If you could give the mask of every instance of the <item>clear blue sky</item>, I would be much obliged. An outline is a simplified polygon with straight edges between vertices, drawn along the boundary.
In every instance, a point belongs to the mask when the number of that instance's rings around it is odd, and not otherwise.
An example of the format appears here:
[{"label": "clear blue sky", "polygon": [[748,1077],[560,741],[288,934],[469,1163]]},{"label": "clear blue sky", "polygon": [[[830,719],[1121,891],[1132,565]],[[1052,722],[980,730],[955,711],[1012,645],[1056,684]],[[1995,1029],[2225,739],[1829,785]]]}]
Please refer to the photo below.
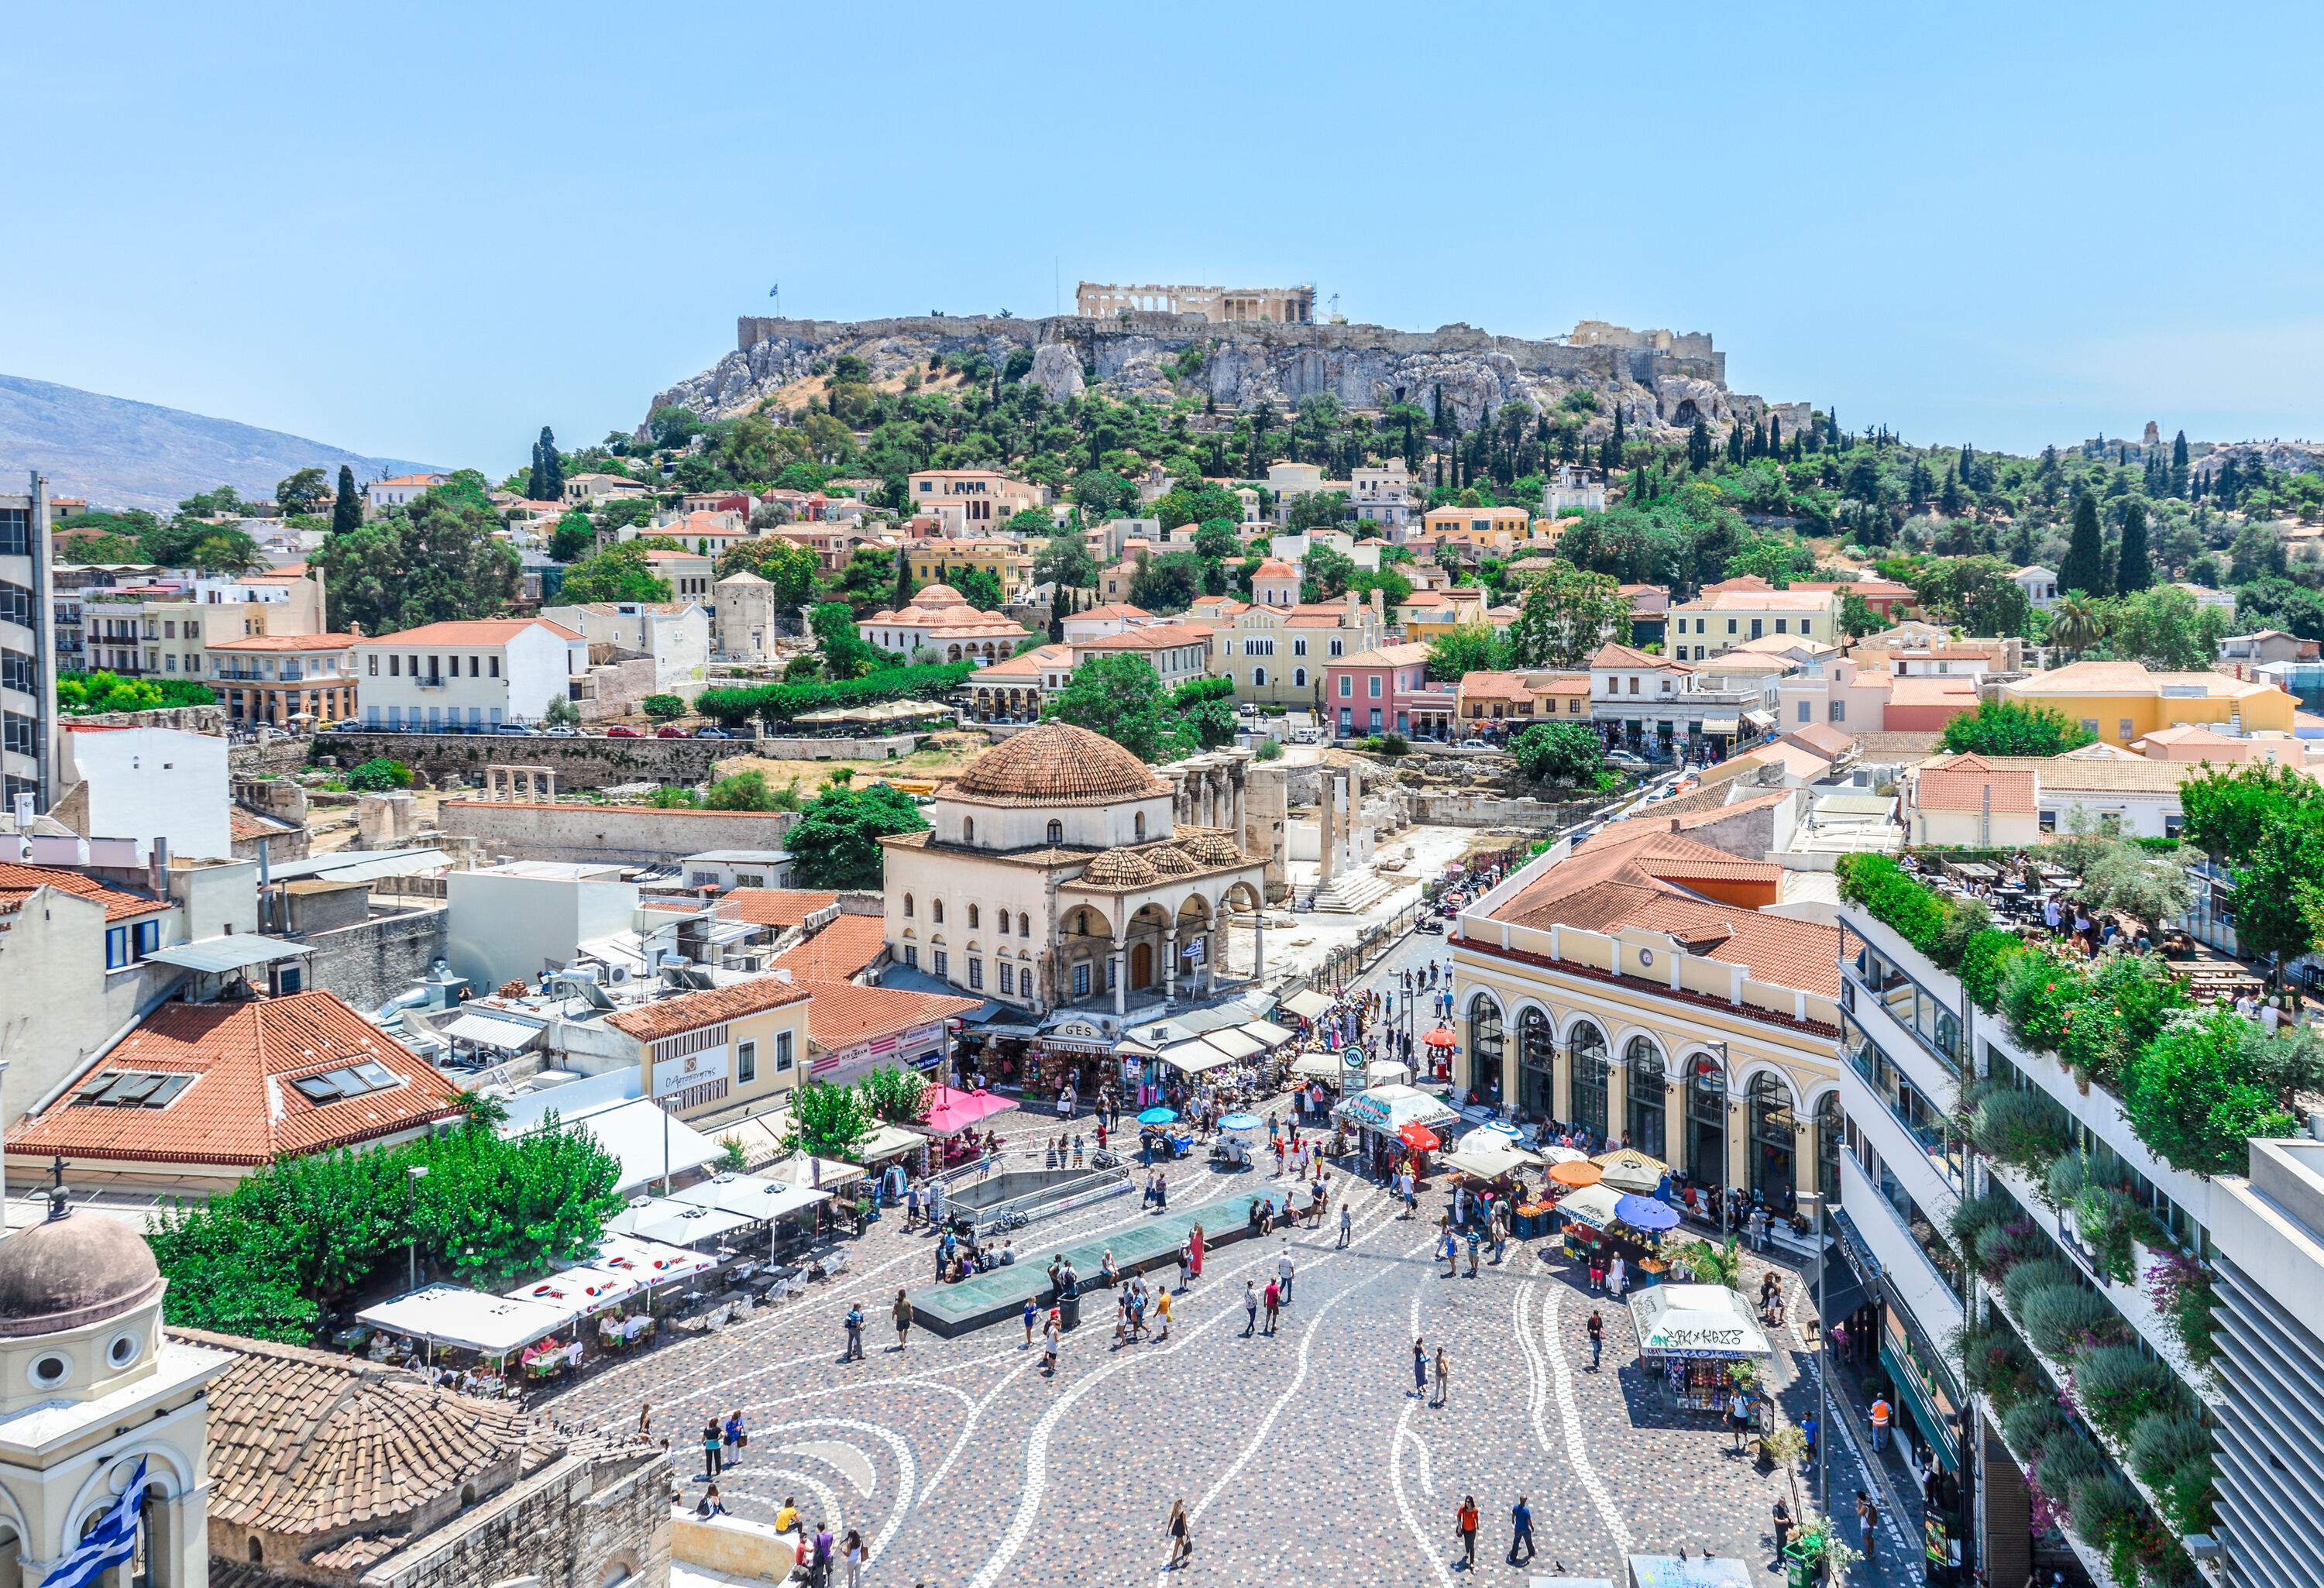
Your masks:
[{"label": "clear blue sky", "polygon": [[0,370],[259,423],[374,452],[508,469],[545,421],[569,445],[638,422],[653,391],[713,363],[779,281],[785,312],[842,319],[940,309],[1044,313],[1078,278],[1314,283],[1352,319],[1418,328],[1460,319],[1508,334],[1557,334],[1582,317],[1713,333],[1738,390],[1837,406],[1844,422],[2017,449],[2160,421],[2200,439],[2324,435],[2324,206],[2317,202],[2319,7],[2036,5],[1880,7],[739,5],[519,6],[410,1],[389,7],[127,5],[14,7],[8,22],[10,146],[0,159]]}]

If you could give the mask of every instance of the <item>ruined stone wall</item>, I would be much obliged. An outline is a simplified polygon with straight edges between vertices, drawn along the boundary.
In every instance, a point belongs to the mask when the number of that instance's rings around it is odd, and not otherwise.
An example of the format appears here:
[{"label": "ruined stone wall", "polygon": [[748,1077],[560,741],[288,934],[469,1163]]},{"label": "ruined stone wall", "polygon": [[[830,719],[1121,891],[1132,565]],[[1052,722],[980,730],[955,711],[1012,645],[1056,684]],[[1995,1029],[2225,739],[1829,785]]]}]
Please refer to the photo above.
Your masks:
[{"label": "ruined stone wall", "polygon": [[311,951],[308,963],[308,986],[333,992],[360,1011],[369,1011],[402,992],[426,973],[432,961],[447,956],[447,912],[438,907],[381,916],[300,938]]},{"label": "ruined stone wall", "polygon": [[503,854],[518,860],[566,863],[660,863],[714,850],[779,850],[798,815],[788,812],[716,811],[633,806],[495,802],[478,799],[447,799],[439,806],[439,826],[447,837],[473,842],[489,863]]},{"label": "ruined stone wall", "polygon": [[318,734],[312,744],[316,754],[336,756],[343,768],[382,755],[403,762],[435,782],[456,775],[472,786],[482,784],[484,768],[493,765],[545,765],[556,773],[559,789],[586,789],[638,781],[689,785],[705,781],[721,759],[751,752],[755,746],[748,740],[637,739],[352,732]]}]

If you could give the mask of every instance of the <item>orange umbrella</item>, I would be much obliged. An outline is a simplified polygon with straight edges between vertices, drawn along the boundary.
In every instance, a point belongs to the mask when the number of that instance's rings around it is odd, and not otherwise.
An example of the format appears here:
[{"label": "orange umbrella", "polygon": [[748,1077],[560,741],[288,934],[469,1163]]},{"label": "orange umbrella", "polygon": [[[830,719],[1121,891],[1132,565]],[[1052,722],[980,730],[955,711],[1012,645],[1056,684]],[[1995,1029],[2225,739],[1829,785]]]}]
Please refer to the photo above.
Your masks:
[{"label": "orange umbrella", "polygon": [[1449,1027],[1440,1025],[1425,1034],[1423,1040],[1425,1045],[1433,1048],[1452,1049],[1457,1046],[1457,1038]]},{"label": "orange umbrella", "polygon": [[1552,1180],[1569,1188],[1577,1189],[1598,1183],[1604,1173],[1599,1165],[1582,1159],[1555,1164],[1551,1168],[1548,1175]]},{"label": "orange umbrella", "polygon": [[1401,1127],[1397,1132],[1400,1140],[1412,1149],[1422,1152],[1434,1151],[1441,1145],[1440,1138],[1426,1126],[1416,1122]]}]

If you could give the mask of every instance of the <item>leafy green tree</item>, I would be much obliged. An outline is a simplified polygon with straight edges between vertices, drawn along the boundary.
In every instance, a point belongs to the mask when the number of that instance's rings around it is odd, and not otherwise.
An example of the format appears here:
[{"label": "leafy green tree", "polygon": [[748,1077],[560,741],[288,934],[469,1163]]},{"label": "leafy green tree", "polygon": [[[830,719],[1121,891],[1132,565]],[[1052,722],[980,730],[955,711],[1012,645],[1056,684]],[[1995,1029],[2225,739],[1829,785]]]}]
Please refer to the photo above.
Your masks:
[{"label": "leafy green tree", "polygon": [[1063,587],[1084,589],[1096,586],[1100,569],[1078,531],[1054,535],[1035,553],[1033,574],[1037,583],[1054,583]]},{"label": "leafy green tree", "polygon": [[65,563],[75,565],[118,564],[143,561],[143,552],[140,541],[125,534],[108,532],[91,536],[78,536],[61,541],[57,553]]},{"label": "leafy green tree", "polygon": [[721,555],[716,566],[717,576],[722,579],[742,570],[752,573],[773,587],[770,594],[779,619],[788,622],[796,610],[815,599],[819,576],[819,564],[815,553],[794,542],[774,538],[742,541]]},{"label": "leafy green tree", "polygon": [[214,704],[217,697],[207,688],[181,679],[124,679],[109,670],[91,672],[63,671],[59,676],[57,697],[60,711],[69,716],[139,711],[175,706]]},{"label": "leafy green tree", "polygon": [[492,616],[519,594],[521,567],[515,551],[495,535],[499,525],[484,497],[482,480],[464,470],[449,485],[424,493],[406,508],[387,510],[357,529],[336,535],[309,559],[325,572],[332,629],[342,631],[359,622],[369,634],[387,633],[435,622]]},{"label": "leafy green tree", "polygon": [[1456,682],[1471,672],[1496,670],[1506,664],[1508,648],[1489,623],[1480,619],[1471,619],[1431,640],[1427,676],[1435,681]]},{"label": "leafy green tree", "polygon": [[411,788],[415,775],[410,766],[399,761],[383,757],[374,757],[359,764],[347,773],[346,783],[351,789],[368,792],[383,792]]},{"label": "leafy green tree", "polygon": [[1179,744],[1176,721],[1167,708],[1160,679],[1145,658],[1125,651],[1095,655],[1077,668],[1065,685],[1048,701],[1043,716],[1091,730],[1116,742],[1150,763],[1169,759]]},{"label": "leafy green tree", "polygon": [[359,529],[364,522],[364,503],[351,466],[342,465],[339,470],[332,514],[331,530],[335,535]]},{"label": "leafy green tree", "polygon": [[875,784],[861,789],[828,786],[803,808],[799,819],[790,829],[784,841],[795,858],[798,882],[801,887],[836,891],[877,891],[882,882],[883,857],[879,837],[926,830],[929,825],[909,796],[888,785]]},{"label": "leafy green tree", "polygon": [[2050,622],[2050,639],[2072,657],[2077,657],[2105,637],[2100,604],[2087,596],[2070,595],[2062,598],[2052,614]]},{"label": "leafy green tree", "polygon": [[560,600],[574,605],[599,602],[666,602],[672,596],[670,583],[654,574],[646,558],[647,547],[642,540],[620,542],[572,565],[566,572]]},{"label": "leafy green tree", "polygon": [[1171,705],[1176,717],[1179,742],[1185,749],[1208,751],[1233,744],[1239,734],[1233,680],[1222,678],[1205,678],[1190,680],[1172,691]]},{"label": "leafy green tree", "polygon": [[536,501],[560,501],[564,492],[564,468],[562,456],[558,449],[551,428],[543,425],[532,452],[532,463],[527,488],[527,498]]},{"label": "leafy green tree", "polygon": [[1842,592],[1838,623],[1842,633],[1851,641],[1894,626],[1890,619],[1852,590]]},{"label": "leafy green tree", "polygon": [[921,1121],[928,1103],[928,1082],[919,1072],[885,1065],[871,1072],[858,1084],[866,1107],[872,1117],[887,1123],[909,1126]]},{"label": "leafy green tree", "polygon": [[1352,516],[1349,509],[1347,494],[1343,492],[1306,492],[1292,501],[1284,516],[1286,531],[1296,533],[1311,530],[1334,527]]},{"label": "leafy green tree", "polygon": [[553,529],[546,550],[549,557],[560,563],[574,563],[588,555],[595,539],[595,527],[586,513],[573,512],[563,514]]},{"label": "leafy green tree", "polygon": [[1093,469],[1082,473],[1073,484],[1073,496],[1085,521],[1093,524],[1124,515],[1136,501],[1136,487],[1119,475],[1106,470]]},{"label": "leafy green tree", "polygon": [[2054,756],[2095,742],[2093,734],[2047,706],[2030,706],[2006,700],[1986,700],[1973,712],[1951,719],[1946,725],[1940,743],[1944,751],[1958,753],[1971,752],[1986,756],[2032,757]]},{"label": "leafy green tree", "polygon": [[2134,495],[2124,502],[2122,535],[2116,560],[2116,586],[2117,594],[2127,596],[2150,588],[2154,579],[2149,549],[2147,509],[2144,502]]},{"label": "leafy green tree", "polygon": [[2088,491],[2081,494],[2075,503],[2069,549],[2060,568],[2060,590],[2099,596],[2110,594],[2103,575],[2103,546],[2095,495]]},{"label": "leafy green tree", "polygon": [[1604,748],[1596,733],[1582,723],[1536,723],[1525,729],[1510,744],[1510,752],[1522,774],[1535,782],[1563,788],[1596,791],[1614,788],[1620,780],[1605,759]]},{"label": "leafy green tree", "polygon": [[329,491],[325,472],[320,467],[309,466],[296,471],[277,484],[274,499],[279,511],[285,517],[313,513]]},{"label": "leafy green tree", "polygon": [[1413,586],[1410,579],[1392,568],[1383,568],[1377,570],[1360,570],[1351,577],[1346,590],[1367,599],[1375,589],[1381,594],[1384,609],[1391,614],[1411,596]]},{"label": "leafy green tree", "polygon": [[1191,485],[1179,485],[1157,498],[1149,510],[1165,531],[1190,523],[1197,524],[1222,520],[1231,525],[1240,519],[1240,502],[1228,486],[1197,481]]},{"label": "leafy green tree", "polygon": [[577,726],[580,721],[580,714],[576,706],[566,694],[558,693],[550,697],[544,704],[540,721],[546,726]]},{"label": "leafy green tree", "polygon": [[1133,577],[1127,595],[1130,602],[1157,614],[1173,614],[1185,611],[1204,590],[1205,568],[1202,559],[1193,551],[1180,551],[1148,558]]},{"label": "leafy green tree", "polygon": [[745,771],[715,780],[706,792],[702,801],[704,808],[716,810],[764,812],[801,808],[795,783],[779,789],[770,786],[763,771]]},{"label": "leafy green tree", "polygon": [[1943,559],[1908,578],[1923,610],[1935,619],[1976,636],[2031,636],[2034,627],[2034,610],[2013,576],[2014,568],[1996,558],[1978,557]]},{"label": "leafy green tree", "polygon": [[998,579],[990,570],[978,567],[967,567],[959,570],[949,581],[956,591],[976,610],[997,613],[1005,604],[1005,597]]},{"label": "leafy green tree", "polygon": [[859,636],[853,614],[846,605],[835,602],[818,605],[810,613],[809,624],[822,655],[825,675],[834,681],[861,679],[886,663],[887,655]]},{"label": "leafy green tree", "polygon": [[2266,1039],[2250,1022],[2227,1010],[2215,1010],[2202,1019],[2173,1025],[2130,1057],[2122,1075],[2123,1108],[2142,1141],[2178,1169],[2201,1176],[2244,1173],[2248,1166],[2248,1143],[2253,1138],[2291,1136],[2298,1131],[2298,1119],[2290,1107],[2291,1093],[2269,1085],[2273,1078],[2250,1062],[2249,1049]]},{"label": "leafy green tree", "polygon": [[[2191,594],[2172,584],[2126,593],[2125,596],[2101,604],[2097,617],[2107,652],[2117,658],[2138,660],[2156,669],[2172,671],[2208,671],[2217,656],[2218,645],[2231,626],[2227,614],[2216,606],[2201,606]],[[2063,643],[2056,621],[2053,616],[2052,639]]]},{"label": "leafy green tree", "polygon": [[1526,575],[1519,614],[1508,637],[1510,666],[1579,666],[1612,635],[1627,635],[1630,608],[1611,577],[1583,572],[1562,559],[1551,559],[1540,572]]},{"label": "leafy green tree", "polygon": [[832,594],[859,614],[867,614],[877,608],[892,607],[892,586],[896,571],[896,558],[890,553],[871,547],[860,547],[853,551],[848,563],[843,568]]},{"label": "leafy green tree", "polygon": [[652,445],[660,449],[674,449],[684,447],[704,429],[702,422],[693,411],[679,405],[662,405],[653,409],[648,416],[647,428]]},{"label": "leafy green tree", "polygon": [[1303,599],[1311,603],[1334,600],[1346,591],[1358,570],[1351,558],[1328,546],[1309,545],[1301,561]]},{"label": "leafy green tree", "polygon": [[797,1089],[791,1097],[791,1125],[783,1145],[787,1152],[807,1152],[816,1157],[851,1162],[857,1157],[857,1143],[872,1133],[875,1125],[865,1105],[865,1094],[854,1086],[810,1080]]},{"label": "leafy green tree", "polygon": [[676,694],[659,693],[644,697],[641,704],[642,711],[652,721],[668,723],[687,715],[687,707],[684,699]]}]

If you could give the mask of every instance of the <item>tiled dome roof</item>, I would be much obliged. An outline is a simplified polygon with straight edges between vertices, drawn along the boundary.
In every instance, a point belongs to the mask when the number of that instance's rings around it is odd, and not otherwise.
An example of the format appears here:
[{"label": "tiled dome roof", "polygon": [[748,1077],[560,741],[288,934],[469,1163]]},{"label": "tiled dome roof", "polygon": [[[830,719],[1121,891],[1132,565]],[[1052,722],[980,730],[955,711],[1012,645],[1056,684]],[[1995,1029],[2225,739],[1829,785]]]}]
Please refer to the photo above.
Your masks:
[{"label": "tiled dome roof", "polygon": [[936,583],[923,587],[912,596],[910,605],[925,608],[934,608],[964,606],[970,604],[955,588],[945,584]]},{"label": "tiled dome roof", "polygon": [[1163,845],[1143,852],[1155,871],[1165,876],[1178,876],[1191,874],[1201,868],[1194,859],[1176,845]]},{"label": "tiled dome roof", "polygon": [[1086,868],[1079,880],[1102,886],[1135,886],[1151,883],[1158,880],[1157,870],[1145,855],[1135,850],[1118,848],[1101,853]]},{"label": "tiled dome roof", "polygon": [[1012,736],[978,758],[948,789],[964,797],[1031,804],[1090,804],[1166,795],[1169,790],[1131,751],[1091,731],[1066,724],[1050,721]]},{"label": "tiled dome roof", "polygon": [[1223,832],[1207,831],[1197,834],[1183,842],[1179,846],[1195,861],[1205,866],[1219,866],[1244,863],[1245,858],[1239,845]]}]

